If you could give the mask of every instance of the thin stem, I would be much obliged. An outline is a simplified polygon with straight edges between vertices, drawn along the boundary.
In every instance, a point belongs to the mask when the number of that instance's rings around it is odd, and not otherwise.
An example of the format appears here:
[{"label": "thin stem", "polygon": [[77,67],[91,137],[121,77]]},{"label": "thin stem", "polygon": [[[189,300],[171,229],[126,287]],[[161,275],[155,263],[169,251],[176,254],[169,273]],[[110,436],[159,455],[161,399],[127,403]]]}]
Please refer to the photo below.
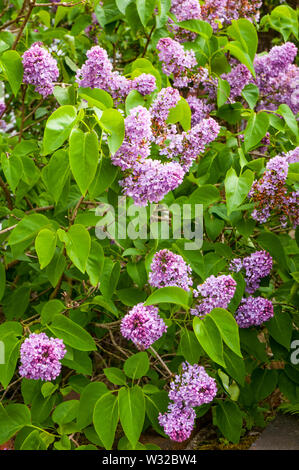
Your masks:
[{"label": "thin stem", "polygon": [[154,354],[163,366],[170,376],[173,376],[173,374],[170,370],[166,364],[160,356],[151,345],[149,349],[154,353]]}]

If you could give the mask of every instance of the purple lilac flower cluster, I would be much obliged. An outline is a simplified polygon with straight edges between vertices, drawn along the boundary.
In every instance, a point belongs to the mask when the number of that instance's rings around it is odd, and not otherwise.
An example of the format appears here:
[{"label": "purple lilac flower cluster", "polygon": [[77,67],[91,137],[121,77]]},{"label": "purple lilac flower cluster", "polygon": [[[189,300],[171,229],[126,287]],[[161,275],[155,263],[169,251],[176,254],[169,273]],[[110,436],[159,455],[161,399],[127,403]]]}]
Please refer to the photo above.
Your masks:
[{"label": "purple lilac flower cluster", "polygon": [[159,288],[169,286],[175,286],[180,287],[187,291],[189,291],[192,284],[192,279],[190,275],[192,272],[191,267],[187,265],[182,256],[175,254],[169,250],[163,249],[156,253],[151,264],[151,271],[149,274],[149,283],[151,286]]},{"label": "purple lilac flower cluster", "polygon": [[227,74],[222,74],[221,77],[222,79],[227,80],[230,86],[230,99],[233,101],[237,97],[241,96],[241,93],[245,85],[249,84],[252,79],[251,73],[244,64],[239,64],[232,68],[232,71]]},{"label": "purple lilac flower cluster", "polygon": [[200,99],[193,95],[191,95],[187,97],[187,101],[190,107],[192,115],[191,118],[191,122],[192,126],[194,126],[198,124],[204,119],[208,117],[210,112],[213,110],[214,106],[210,104],[208,104],[206,99],[204,98]]},{"label": "purple lilac flower cluster", "polygon": [[178,404],[182,404],[191,407],[196,407],[211,402],[216,395],[217,389],[215,380],[208,375],[203,367],[196,364],[191,366],[188,362],[182,363],[182,370],[181,374],[175,376],[174,380],[170,383],[169,399]]},{"label": "purple lilac flower cluster", "polygon": [[169,436],[171,440],[178,442],[182,442],[189,438],[194,427],[195,420],[196,414],[193,408],[187,407],[180,405],[170,403],[168,407],[168,412],[162,414],[160,413],[158,418],[160,426],[164,428],[164,432]]},{"label": "purple lilac flower cluster", "polygon": [[59,72],[56,61],[47,50],[43,47],[42,43],[34,43],[28,50],[24,52],[22,60],[24,71],[23,80],[25,84],[30,84],[34,85],[37,92],[41,94],[44,98],[53,93],[54,83],[59,78]]},{"label": "purple lilac flower cluster", "polygon": [[168,117],[170,109],[175,108],[181,98],[179,91],[171,87],[167,87],[162,89],[158,94],[156,98],[152,104],[150,108],[150,112],[153,120],[156,127],[164,126],[166,125],[166,121]]},{"label": "purple lilac flower cluster", "polygon": [[[189,20],[196,19],[201,19],[201,8],[198,0],[172,0],[171,5],[171,13],[175,15],[178,22]],[[175,35],[175,39],[180,42],[192,41],[196,38],[196,34],[189,31],[181,28],[174,23],[170,18],[169,20],[168,27],[169,31]]]},{"label": "purple lilac flower cluster", "polygon": [[263,176],[259,180],[255,180],[248,195],[248,196],[255,204],[255,208],[251,215],[256,220],[261,223],[265,223],[270,217],[273,212],[279,215],[282,226],[286,226],[287,222],[287,218],[289,218],[295,228],[299,223],[298,205],[299,199],[299,191],[288,193],[286,184],[286,180],[288,173],[288,161],[286,157],[276,156],[269,161],[266,166],[266,170]]},{"label": "purple lilac flower cluster", "polygon": [[184,50],[184,47],[178,42],[168,37],[160,39],[157,45],[157,49],[159,52],[159,58],[162,63],[162,71],[168,76],[173,75],[173,85],[179,88],[186,87],[192,80],[192,70],[197,64],[194,51],[192,50]]},{"label": "purple lilac flower cluster", "polygon": [[44,381],[52,381],[61,373],[61,361],[66,354],[66,350],[63,341],[60,339],[55,338],[50,338],[44,333],[37,334],[33,333],[23,343],[20,350],[20,355],[21,365],[19,371],[20,375],[28,379],[32,379],[36,380],[40,379]]},{"label": "purple lilac flower cluster", "polygon": [[292,42],[287,42],[281,46],[274,46],[268,54],[262,55],[255,58],[254,62],[254,66],[256,73],[256,80],[255,82],[259,89],[262,100],[259,106],[265,109],[276,109],[278,104],[283,103],[287,104],[295,114],[299,111],[299,103],[298,99],[299,87],[299,70],[297,66],[292,64],[297,54],[297,48]]},{"label": "purple lilac flower cluster", "polygon": [[185,173],[182,167],[177,162],[162,163],[158,160],[153,160],[149,158],[142,163],[136,164],[131,174],[121,181],[120,184],[123,188],[124,193],[128,196],[133,198],[135,203],[140,206],[145,206],[149,203],[161,201],[167,193],[177,188],[182,183]]},{"label": "purple lilac flower cluster", "polygon": [[119,150],[111,157],[113,164],[119,166],[123,171],[134,167],[138,162],[142,162],[150,155],[150,145],[152,137],[151,122],[151,116],[148,110],[142,106],[138,106],[132,109],[131,109],[129,114],[125,119],[125,138]]},{"label": "purple lilac flower cluster", "polygon": [[169,398],[175,403],[170,403],[167,412],[163,414],[160,413],[158,418],[160,424],[164,429],[165,433],[174,441],[181,442],[189,438],[193,428],[196,416],[195,412],[193,408],[212,401],[215,397],[217,392],[217,388],[215,380],[208,375],[203,367],[196,364],[191,366],[188,362],[182,363],[182,370],[181,374],[176,375],[170,385]]},{"label": "purple lilac flower cluster", "polygon": [[269,275],[271,271],[273,262],[270,254],[263,250],[261,251],[257,251],[246,257],[242,260],[239,258],[233,259],[230,266],[231,271],[239,272],[243,268],[245,272],[246,292],[252,294],[259,288],[261,279]]},{"label": "purple lilac flower cluster", "polygon": [[293,150],[288,152],[285,156],[286,159],[289,164],[294,163],[295,163],[299,162],[299,147],[297,147]]},{"label": "purple lilac flower cluster", "polygon": [[[217,122],[211,118],[202,120],[188,131],[180,133],[175,125],[167,125],[167,119],[170,109],[176,106],[180,99],[178,90],[169,87],[161,89],[149,110],[141,106],[131,109],[129,114],[125,119],[125,138],[120,148],[112,157],[112,162],[126,172],[124,179],[120,181],[124,193],[134,199],[135,204],[142,206],[152,202],[160,202],[168,192],[177,188],[182,182],[185,174],[189,169],[193,162],[218,135],[220,128]],[[161,156],[166,156],[169,161],[165,163],[150,158],[152,141],[157,145]]]},{"label": "purple lilac flower cluster", "polygon": [[120,329],[122,336],[133,342],[139,350],[144,350],[148,348],[166,332],[167,327],[162,318],[158,314],[158,308],[151,306],[146,306],[142,303],[135,305],[122,320]]},{"label": "purple lilac flower cluster", "polygon": [[234,295],[236,288],[236,281],[229,275],[221,275],[217,277],[213,275],[207,278],[203,284],[197,286],[197,290],[193,291],[194,297],[202,296],[200,303],[190,310],[191,314],[202,317],[209,313],[215,308],[222,308],[226,309]]},{"label": "purple lilac flower cluster", "polygon": [[210,23],[214,30],[217,30],[221,25],[230,24],[232,20],[235,20],[243,17],[252,21],[259,21],[259,10],[262,4],[260,0],[205,0],[205,1],[201,8],[202,19]]},{"label": "purple lilac flower cluster", "polygon": [[142,74],[134,79],[130,80],[123,76],[117,71],[113,71],[113,67],[105,50],[99,46],[94,46],[86,53],[87,59],[84,65],[77,71],[76,80],[80,87],[100,88],[110,93],[115,100],[122,102],[132,89],[136,89],[142,94],[150,94],[156,89],[156,78],[149,74]]},{"label": "purple lilac flower cluster", "polygon": [[188,131],[178,134],[175,126],[171,126],[168,132],[167,139],[167,146],[166,146],[160,150],[160,154],[164,155],[173,160],[179,159],[178,160],[186,173],[188,171],[192,164],[205,149],[208,144],[214,140],[215,140],[219,133],[220,127],[216,121],[212,118],[203,119]]},{"label": "purple lilac flower cluster", "polygon": [[274,314],[272,302],[262,297],[256,297],[250,296],[247,298],[242,299],[240,306],[237,310],[235,318],[240,328],[247,328],[251,326],[258,326],[272,318]]}]

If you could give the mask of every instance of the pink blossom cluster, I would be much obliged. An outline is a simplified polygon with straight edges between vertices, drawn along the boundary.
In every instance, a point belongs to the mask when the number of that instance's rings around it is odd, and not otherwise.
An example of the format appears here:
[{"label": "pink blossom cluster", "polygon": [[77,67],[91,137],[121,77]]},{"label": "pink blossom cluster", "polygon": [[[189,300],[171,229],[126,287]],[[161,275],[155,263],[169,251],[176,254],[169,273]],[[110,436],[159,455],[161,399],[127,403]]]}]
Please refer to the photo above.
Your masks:
[{"label": "pink blossom cluster", "polygon": [[43,47],[42,43],[34,43],[29,49],[24,52],[22,60],[24,71],[23,79],[24,83],[34,85],[37,92],[41,94],[44,98],[53,93],[54,83],[59,78],[59,72],[56,61],[47,50]]},{"label": "pink blossom cluster", "polygon": [[222,308],[226,309],[234,295],[236,288],[237,282],[229,275],[221,275],[217,277],[213,275],[207,278],[203,284],[197,286],[197,290],[193,292],[194,297],[201,297],[200,301],[195,307],[190,310],[191,314],[198,316],[202,318],[207,314],[211,312],[215,308]]},{"label": "pink blossom cluster", "polygon": [[132,308],[122,319],[120,330],[123,337],[133,342],[139,350],[143,350],[147,349],[165,333],[168,328],[162,318],[158,314],[158,308],[153,306],[146,306],[142,303],[139,303]]},{"label": "pink blossom cluster", "polygon": [[266,166],[266,171],[260,179],[254,181],[248,196],[255,203],[255,208],[251,215],[256,220],[261,223],[265,223],[273,213],[279,216],[282,226],[286,226],[288,218],[295,228],[299,223],[298,205],[299,201],[299,191],[294,191],[289,194],[286,182],[289,164],[287,157],[277,156],[269,161]]},{"label": "pink blossom cluster", "polygon": [[131,80],[123,76],[117,71],[113,71],[113,66],[109,59],[107,52],[99,46],[94,46],[86,53],[87,59],[81,68],[77,71],[76,80],[80,87],[100,88],[108,92],[118,102],[122,102],[132,89],[137,89],[141,94],[146,95],[152,93],[156,87],[156,78],[149,74],[143,74]]},{"label": "pink blossom cluster", "polygon": [[253,293],[259,288],[261,279],[269,275],[271,271],[273,261],[271,255],[263,250],[261,251],[257,251],[246,257],[242,259],[238,258],[232,260],[230,267],[231,271],[239,272],[243,268],[245,272],[246,292]]},{"label": "pink blossom cluster", "polygon": [[28,379],[47,381],[51,381],[58,377],[61,371],[61,361],[66,354],[66,350],[63,341],[60,339],[55,338],[50,338],[44,333],[37,334],[33,333],[23,343],[20,350],[20,355],[21,365],[19,371],[20,375]]},{"label": "pink blossom cluster", "polygon": [[194,424],[196,416],[195,412],[193,408],[205,404],[210,403],[215,398],[217,391],[216,381],[208,375],[203,367],[196,364],[192,365],[187,362],[182,364],[182,370],[180,374],[176,375],[170,385],[169,398],[174,402],[169,404],[167,413],[162,414],[160,413],[158,418],[160,425],[164,428],[164,432],[174,441],[181,442],[190,437]]},{"label": "pink blossom cluster", "polygon": [[180,287],[188,292],[192,283],[192,279],[190,275],[192,272],[191,267],[187,265],[182,256],[176,254],[167,249],[163,249],[156,253],[153,258],[150,269],[149,278],[149,284],[154,287],[160,288],[168,286],[173,286]]}]

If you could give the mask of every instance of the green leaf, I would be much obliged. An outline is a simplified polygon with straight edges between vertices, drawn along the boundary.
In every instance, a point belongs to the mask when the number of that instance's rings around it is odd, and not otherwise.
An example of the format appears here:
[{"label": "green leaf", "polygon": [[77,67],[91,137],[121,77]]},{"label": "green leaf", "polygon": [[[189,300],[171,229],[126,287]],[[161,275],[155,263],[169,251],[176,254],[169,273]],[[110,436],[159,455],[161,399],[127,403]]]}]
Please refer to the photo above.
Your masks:
[{"label": "green leaf", "polygon": [[31,417],[29,409],[25,405],[21,404],[9,404],[5,409],[1,403],[0,406],[0,444],[4,444],[6,442],[20,430],[25,426],[30,426],[31,422]]},{"label": "green leaf", "polygon": [[23,69],[22,60],[18,52],[13,50],[11,50],[3,53],[0,59],[1,65],[6,75],[14,95],[16,96],[18,92],[22,82],[23,78]]},{"label": "green leaf", "polygon": [[92,198],[98,197],[100,195],[109,187],[110,187],[115,179],[118,172],[118,168],[112,164],[110,159],[103,157],[102,158],[97,170],[96,175],[88,190]]},{"label": "green leaf", "polygon": [[277,310],[274,315],[266,324],[268,330],[270,335],[280,344],[289,350],[292,336],[292,321],[290,315],[286,312],[282,312]]},{"label": "green leaf", "polygon": [[285,104],[281,104],[277,110],[278,113],[283,116],[287,126],[295,136],[297,139],[299,138],[298,127],[297,121],[295,116],[289,106]]},{"label": "green leaf", "polygon": [[41,312],[41,323],[44,325],[52,321],[55,315],[60,313],[65,310],[65,305],[60,301],[56,299],[51,299],[53,300],[50,300],[46,303],[44,305]]},{"label": "green leaf", "polygon": [[239,333],[240,335],[241,347],[250,354],[257,359],[263,362],[263,363],[268,361],[268,357],[266,351],[265,343],[261,343],[258,338],[256,330],[248,329],[240,329]]},{"label": "green leaf", "polygon": [[103,295],[107,299],[111,299],[112,296],[117,286],[120,274],[120,262],[114,262],[109,258],[105,258],[104,262],[104,266],[101,273],[100,278],[100,289]]},{"label": "green leaf", "polygon": [[136,0],[136,4],[139,17],[143,26],[146,27],[147,24],[149,20],[152,16],[155,8],[156,1],[154,0]]},{"label": "green leaf", "polygon": [[70,146],[69,150],[70,168],[82,194],[85,195],[89,187],[95,176],[99,158],[98,143],[97,134],[93,131],[85,133],[79,129],[75,129],[71,133],[69,141]]},{"label": "green leaf", "polygon": [[218,401],[215,410],[215,423],[219,428],[224,437],[233,443],[238,443],[240,439],[243,421],[242,414],[237,404],[231,401]]},{"label": "green leaf", "polygon": [[213,30],[211,26],[208,22],[197,19],[190,19],[192,20],[188,20],[175,23],[180,27],[189,31],[195,32],[196,33],[201,36],[206,40],[210,39],[213,33]]},{"label": "green leaf", "polygon": [[258,87],[254,84],[253,83],[249,83],[243,88],[242,93],[241,93],[244,99],[246,100],[252,110],[255,107],[259,97],[259,91]]},{"label": "green leaf", "polygon": [[248,194],[250,190],[254,180],[254,174],[251,170],[247,170],[238,177],[234,168],[230,168],[226,174],[225,181],[225,192],[226,196],[228,216],[230,214],[240,206]]},{"label": "green leaf", "polygon": [[91,247],[86,266],[86,271],[89,277],[91,283],[94,287],[98,285],[101,275],[104,263],[104,254],[102,246],[97,242],[93,240],[91,243]]},{"label": "green leaf", "polygon": [[202,204],[208,206],[216,202],[220,199],[220,193],[218,189],[214,186],[210,184],[206,184],[199,187],[191,194],[189,198],[189,202],[192,204]]},{"label": "green leaf", "polygon": [[197,364],[200,358],[203,354],[203,351],[193,331],[191,331],[186,328],[182,328],[180,334],[180,341],[179,345],[178,354],[183,356],[190,364]]},{"label": "green leaf", "polygon": [[172,303],[180,305],[187,309],[188,309],[189,297],[188,293],[184,289],[177,287],[164,287],[157,290],[150,295],[144,304],[145,306],[162,303]]},{"label": "green leaf", "polygon": [[265,136],[269,126],[269,114],[265,112],[258,113],[252,113],[248,121],[244,134],[245,150],[248,151],[257,145],[261,140]]},{"label": "green leaf", "polygon": [[149,369],[149,361],[147,353],[143,351],[140,352],[135,354],[127,359],[124,364],[124,371],[125,373],[128,377],[134,379],[132,380],[138,379],[146,375]]},{"label": "green leaf", "polygon": [[114,441],[115,433],[119,418],[118,402],[118,398],[110,392],[100,397],[96,403],[93,414],[93,421],[95,429],[106,450],[112,449],[112,446]]},{"label": "green leaf", "polygon": [[125,130],[124,119],[120,112],[114,109],[106,109],[103,113],[99,122],[102,127],[103,127],[104,131],[108,133],[107,139],[109,148],[112,154],[113,154],[118,150],[122,143],[125,135]]},{"label": "green leaf", "polygon": [[20,339],[16,337],[15,333],[5,334],[4,336],[3,331],[0,331],[0,341],[2,342],[0,346],[0,381],[4,389],[6,389],[10,382],[15,372],[16,367],[19,356],[19,352],[21,343]]},{"label": "green leaf", "polygon": [[141,388],[137,385],[132,388],[121,388],[119,391],[119,403],[120,421],[123,429],[133,448],[135,447],[142,431],[145,417],[145,400],[143,392]]},{"label": "green leaf", "polygon": [[57,405],[52,415],[53,422],[59,424],[60,426],[64,424],[69,423],[77,418],[78,411],[79,405],[79,400],[68,400]]},{"label": "green leaf", "polygon": [[43,154],[46,155],[51,153],[58,149],[65,141],[69,136],[77,118],[77,113],[75,107],[70,105],[61,106],[61,107],[54,111],[48,119],[46,123],[43,140]]},{"label": "green leaf", "polygon": [[248,55],[253,62],[257,49],[258,41],[258,36],[255,28],[252,22],[244,18],[241,18],[237,20],[232,20],[232,24],[228,27],[227,31],[230,37],[231,37],[240,43],[242,50],[249,54]]},{"label": "green leaf", "polygon": [[[50,193],[54,200],[57,205],[67,180],[70,172],[69,161],[68,153],[62,149],[55,152],[52,156],[48,164],[43,171],[43,178],[46,184],[48,192]],[[59,178],[57,178],[57,174],[59,174]]]},{"label": "green leaf", "polygon": [[246,373],[244,359],[235,354],[234,352],[228,349],[225,349],[224,351],[225,369],[230,376],[235,380],[242,386],[244,386]]},{"label": "green leaf", "polygon": [[181,98],[175,107],[170,109],[167,120],[167,124],[175,124],[179,122],[182,126],[185,132],[191,128],[191,110],[189,105],[187,101],[182,97]]},{"label": "green leaf", "polygon": [[12,231],[8,239],[8,244],[13,247],[14,255],[17,256],[23,253],[27,247],[31,245],[37,234],[41,229],[49,225],[49,220],[44,216],[40,214],[34,214],[26,216],[18,223],[16,228]]},{"label": "green leaf", "polygon": [[[42,440],[42,435],[39,430],[33,430],[26,438],[23,442],[20,448],[20,450],[46,450],[47,446],[43,439]],[[54,436],[53,439],[54,441]]]},{"label": "green leaf", "polygon": [[47,266],[46,270],[46,274],[49,280],[53,287],[57,287],[56,286],[63,273],[66,266],[66,260],[64,255],[57,250],[56,251],[53,258],[48,266]]},{"label": "green leaf", "polygon": [[96,346],[94,341],[90,334],[84,329],[76,323],[71,320],[63,315],[59,314],[54,316],[52,323],[48,327],[53,334],[57,337],[62,339],[68,345],[72,347],[81,351],[91,351],[96,350]]},{"label": "green leaf", "polygon": [[251,376],[251,381],[250,385],[254,394],[255,400],[257,402],[261,401],[267,397],[275,390],[277,383],[278,379],[278,375],[276,370],[272,370],[256,368],[253,372]]},{"label": "green leaf", "polygon": [[121,13],[125,14],[125,13],[127,6],[134,0],[115,0],[115,2],[117,6]]},{"label": "green leaf", "polygon": [[243,64],[247,67],[252,74],[255,79],[256,76],[253,64],[253,62],[248,53],[244,51],[241,44],[237,41],[232,41],[234,42],[229,42],[224,48],[224,50],[229,50],[231,54],[235,57]]},{"label": "green leaf", "polygon": [[217,327],[213,321],[208,317],[205,318],[205,321],[195,317],[193,321],[193,326],[195,334],[200,344],[209,357],[215,362],[225,367],[225,364],[223,356],[223,348],[222,339],[219,331]]},{"label": "green leaf", "polygon": [[80,402],[77,417],[77,423],[79,428],[83,429],[91,424],[93,420],[93,414],[96,402],[100,399],[99,398],[105,394],[107,394],[108,390],[105,384],[100,382],[92,382],[86,386],[83,391],[80,397]]},{"label": "green leaf", "polygon": [[234,353],[240,357],[243,357],[240,350],[239,329],[235,319],[234,319],[233,315],[226,310],[222,308],[214,308],[208,315],[209,318],[213,320],[218,329],[223,340],[226,344]]},{"label": "green leaf", "polygon": [[272,257],[278,262],[279,266],[289,272],[288,264],[284,249],[280,239],[276,234],[269,232],[263,232],[257,237],[257,241],[260,246],[265,250],[269,252]]},{"label": "green leaf", "polygon": [[217,104],[218,108],[219,108],[225,104],[230,95],[230,84],[225,80],[219,77],[218,79],[217,96]]},{"label": "green leaf", "polygon": [[80,97],[88,102],[89,106],[93,107],[94,106],[98,108],[103,110],[108,109],[113,107],[113,100],[111,96],[105,91],[97,88],[93,89],[89,88],[80,88],[82,87],[78,88],[78,93],[79,97]]},{"label": "green leaf", "polygon": [[15,192],[16,188],[17,187],[19,182],[22,177],[23,171],[23,166],[22,161],[18,156],[14,155],[12,155],[9,159],[5,154],[1,154],[1,165],[6,179],[13,192]]},{"label": "green leaf", "polygon": [[69,257],[75,266],[83,273],[85,272],[88,258],[90,251],[91,241],[89,233],[84,226],[79,224],[76,224],[71,226],[67,233],[60,229],[57,232],[57,233],[61,241],[65,243],[66,250]]},{"label": "green leaf", "polygon": [[116,385],[126,385],[126,379],[125,375],[121,369],[114,367],[109,367],[111,368],[107,368],[103,369],[103,371],[108,380],[112,383]]},{"label": "green leaf", "polygon": [[50,230],[45,228],[40,231],[37,236],[35,240],[35,247],[38,257],[40,265],[40,269],[44,269],[48,265],[52,259],[54,255],[56,247],[56,243],[57,237],[56,233]]}]

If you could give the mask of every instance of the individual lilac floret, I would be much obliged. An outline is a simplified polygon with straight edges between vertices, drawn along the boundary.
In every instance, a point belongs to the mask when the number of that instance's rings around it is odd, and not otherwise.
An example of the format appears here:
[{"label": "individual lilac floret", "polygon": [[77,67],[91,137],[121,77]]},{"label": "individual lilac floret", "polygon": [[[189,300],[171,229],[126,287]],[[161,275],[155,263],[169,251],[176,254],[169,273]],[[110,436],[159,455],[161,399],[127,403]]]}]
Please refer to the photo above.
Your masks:
[{"label": "individual lilac floret", "polygon": [[34,85],[37,92],[41,94],[44,98],[53,93],[54,83],[59,78],[59,72],[56,61],[46,49],[42,47],[42,43],[34,43],[28,50],[24,52],[22,60],[24,70],[23,81],[26,84],[30,84]]},{"label": "individual lilac floret", "polygon": [[201,302],[194,307],[194,308],[190,310],[191,314],[202,317],[211,312],[215,308],[222,308],[226,309],[234,295],[236,287],[236,281],[229,275],[221,275],[217,277],[213,275],[207,278],[203,284],[197,286],[197,290],[194,290],[194,297],[202,296]]},{"label": "individual lilac floret", "polygon": [[122,335],[127,339],[133,342],[139,350],[143,350],[147,349],[165,333],[167,329],[167,327],[163,320],[158,314],[158,308],[153,306],[146,306],[142,303],[139,303],[132,308],[126,316],[122,319],[120,329]]},{"label": "individual lilac floret", "polygon": [[169,286],[175,286],[180,287],[187,291],[189,291],[192,284],[192,279],[190,275],[192,272],[191,267],[187,265],[182,256],[175,254],[169,250],[163,249],[155,254],[151,266],[151,271],[149,274],[149,283],[151,286],[159,288]]},{"label": "individual lilac floret", "polygon": [[217,393],[217,388],[215,380],[208,375],[203,367],[196,364],[191,366],[188,362],[182,363],[182,373],[175,376],[174,380],[170,384],[169,399],[179,405],[183,405],[193,407],[201,406],[203,404],[213,401]]},{"label": "individual lilac floret", "polygon": [[152,116],[154,122],[161,126],[165,125],[167,119],[169,114],[170,109],[175,107],[178,103],[181,97],[178,91],[172,87],[168,87],[162,89],[158,94],[150,108],[150,112]]},{"label": "individual lilac floret", "polygon": [[186,87],[192,79],[192,70],[197,64],[194,51],[192,50],[184,50],[183,46],[178,42],[168,37],[160,39],[157,45],[157,49],[159,52],[159,58],[162,63],[162,68],[164,73],[169,76],[169,75],[173,74],[174,81],[174,85],[178,87]]},{"label": "individual lilac floret", "polygon": [[121,166],[121,170],[134,169],[137,163],[145,160],[150,155],[150,145],[152,136],[151,125],[151,116],[148,110],[142,106],[138,106],[131,109],[129,114],[125,119],[125,137],[121,146],[115,154],[111,156],[113,165]]},{"label": "individual lilac floret", "polygon": [[158,417],[159,423],[164,429],[164,432],[169,436],[171,440],[178,442],[182,442],[189,438],[193,429],[195,421],[196,415],[195,411],[191,408],[182,406],[175,404],[169,404],[167,413],[162,414],[160,413]]},{"label": "individual lilac floret", "polygon": [[133,79],[132,88],[133,89],[137,90],[140,94],[145,95],[151,94],[156,88],[156,79],[153,75],[144,73]]},{"label": "individual lilac floret", "polygon": [[238,324],[240,328],[247,328],[251,326],[258,326],[272,318],[274,314],[272,302],[262,297],[253,297],[251,296],[247,298],[242,300],[240,305],[236,313],[235,319]]},{"label": "individual lilac floret", "polygon": [[149,158],[142,163],[136,165],[132,173],[119,183],[123,188],[123,192],[128,196],[133,198],[136,205],[141,206],[146,206],[150,202],[158,202],[162,200],[166,194],[175,189],[182,183],[185,173],[181,166],[177,163],[172,162],[163,164],[158,160],[153,160]]},{"label": "individual lilac floret", "polygon": [[0,101],[0,116],[2,116],[2,115],[6,109],[6,106],[4,101]]},{"label": "individual lilac floret", "polygon": [[253,293],[259,288],[261,279],[269,275],[271,271],[273,262],[270,254],[263,250],[250,254],[252,255],[245,257],[243,260],[239,259],[233,259],[230,266],[230,270],[237,272],[244,268],[245,272],[246,292]]},{"label": "individual lilac floret", "polygon": [[51,381],[58,377],[61,371],[61,364],[60,362],[66,354],[66,350],[63,341],[60,339],[54,338],[50,338],[44,333],[37,334],[33,333],[23,343],[20,350],[20,355],[21,365],[19,371],[20,375],[28,379],[32,379],[36,380],[40,379],[44,381]]}]

